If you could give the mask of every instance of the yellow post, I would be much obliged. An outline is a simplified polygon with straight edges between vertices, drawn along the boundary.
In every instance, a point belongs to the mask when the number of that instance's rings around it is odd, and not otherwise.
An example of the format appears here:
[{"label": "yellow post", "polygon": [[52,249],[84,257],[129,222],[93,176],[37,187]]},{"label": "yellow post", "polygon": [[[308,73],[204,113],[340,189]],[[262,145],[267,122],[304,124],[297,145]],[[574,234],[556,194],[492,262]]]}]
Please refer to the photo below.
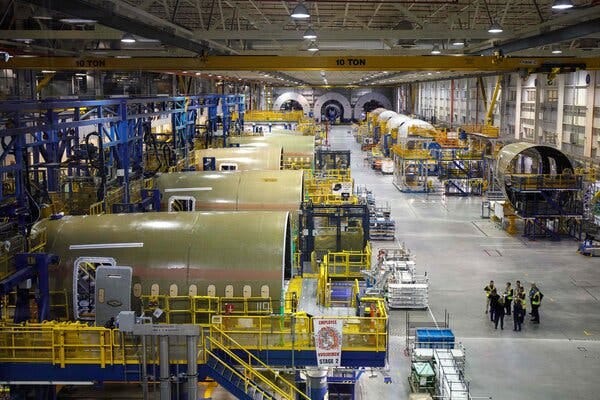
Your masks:
[{"label": "yellow post", "polygon": [[515,215],[512,215],[508,216],[508,225],[506,230],[509,234],[513,235],[517,233],[516,220],[516,219]]},{"label": "yellow post", "polygon": [[487,110],[486,119],[486,125],[488,126],[492,126],[493,124],[493,110],[496,103],[501,86],[501,83],[502,75],[499,75],[497,79],[493,94],[488,108]]}]

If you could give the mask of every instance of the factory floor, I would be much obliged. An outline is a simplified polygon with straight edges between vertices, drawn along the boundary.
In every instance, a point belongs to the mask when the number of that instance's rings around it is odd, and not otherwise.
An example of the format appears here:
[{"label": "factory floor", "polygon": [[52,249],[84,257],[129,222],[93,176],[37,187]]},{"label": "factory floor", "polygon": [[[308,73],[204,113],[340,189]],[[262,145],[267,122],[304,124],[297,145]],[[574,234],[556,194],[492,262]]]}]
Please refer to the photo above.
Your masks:
[{"label": "factory floor", "polygon": [[[481,197],[447,197],[439,194],[400,193],[392,184],[392,176],[375,172],[364,161],[365,156],[351,134],[349,126],[334,126],[329,141],[333,149],[352,149],[352,174],[356,185],[366,185],[373,191],[377,202],[390,202],[396,225],[396,241],[407,245],[416,256],[417,272],[427,272],[430,280],[429,304],[432,315],[439,321],[443,321],[445,310],[450,314],[450,328],[466,349],[466,372],[473,398],[540,400],[559,399],[600,399],[600,259],[582,256],[576,252],[578,242],[567,239],[557,242],[543,240],[531,241],[519,235],[511,236],[487,219],[481,219]],[[527,316],[522,332],[514,332],[511,317],[505,317],[504,330],[496,330],[485,313],[485,299],[483,287],[492,279],[500,289],[506,282],[520,280],[528,292],[531,283],[535,282],[544,294],[539,325],[532,324]],[[358,399],[406,399],[409,395],[407,380],[411,363],[404,353],[406,311],[395,310],[390,312],[390,374],[393,383],[385,385],[380,374],[377,378],[364,374],[356,390]],[[411,312],[411,318],[425,319],[427,311]],[[391,242],[374,242],[374,247],[389,247]]]},{"label": "factory floor", "polygon": [[[557,400],[600,399],[600,259],[584,257],[576,252],[578,242],[566,239],[560,242],[551,242],[546,240],[530,241],[518,235],[510,236],[489,220],[481,218],[481,198],[446,197],[440,194],[409,194],[400,192],[392,185],[392,176],[373,171],[364,161],[365,156],[351,134],[349,126],[334,126],[329,139],[333,149],[352,149],[352,173],[356,185],[367,185],[379,203],[390,202],[396,225],[396,244],[404,242],[416,256],[417,272],[427,272],[430,280],[429,311],[411,311],[411,319],[433,319],[443,322],[445,312],[450,313],[450,328],[466,350],[466,373],[474,399]],[[492,279],[501,289],[507,281],[521,280],[527,290],[534,281],[545,295],[541,309],[541,324],[535,325],[526,320],[522,332],[513,332],[511,317],[506,317],[504,330],[495,330],[484,311],[485,301],[483,287]],[[408,379],[411,361],[405,354],[406,341],[405,332],[406,311],[394,310],[390,312],[390,338],[389,373],[393,383],[384,385],[383,373],[370,371],[362,376],[356,388],[356,398],[360,400],[409,399]],[[216,400],[233,399],[223,388],[212,388],[200,391],[204,397]],[[392,242],[373,242],[374,247],[390,247]]]}]

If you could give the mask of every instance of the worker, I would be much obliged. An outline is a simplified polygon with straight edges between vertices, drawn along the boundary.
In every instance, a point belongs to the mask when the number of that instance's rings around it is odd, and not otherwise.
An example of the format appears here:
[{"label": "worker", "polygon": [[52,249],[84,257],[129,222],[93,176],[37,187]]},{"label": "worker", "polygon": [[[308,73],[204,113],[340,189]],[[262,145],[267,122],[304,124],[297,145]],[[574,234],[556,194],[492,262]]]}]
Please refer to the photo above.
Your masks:
[{"label": "worker", "polygon": [[378,252],[377,259],[378,265],[380,268],[383,267],[383,264],[386,258],[386,252],[384,249],[380,249]]},{"label": "worker", "polygon": [[531,322],[538,324],[540,323],[539,308],[541,304],[542,296],[543,296],[540,291],[537,287],[535,283],[532,283],[530,293],[530,301],[532,309],[531,313],[532,317]]},{"label": "worker", "polygon": [[517,294],[514,301],[513,312],[513,321],[514,325],[513,331],[521,331],[523,310],[521,298],[520,300],[519,295],[517,292]]},{"label": "worker", "polygon": [[503,324],[505,312],[505,305],[504,296],[501,296],[497,294],[495,295],[498,296],[496,303],[495,301],[494,320],[494,325],[496,330],[498,327],[498,322],[500,322],[500,326],[502,331],[503,329]]},{"label": "worker", "polygon": [[521,304],[522,312],[521,310],[520,323],[522,324],[524,321],[525,316],[527,313],[527,302],[524,287],[521,286],[518,298]]},{"label": "worker", "polygon": [[518,295],[519,294],[522,287],[520,280],[517,280],[515,286],[515,295]]},{"label": "worker", "polygon": [[491,290],[489,297],[489,301],[490,319],[492,322],[496,322],[495,316],[500,298],[500,294],[499,296],[495,287]]},{"label": "worker", "polygon": [[511,285],[511,282],[507,282],[506,285],[504,292],[505,314],[508,316],[512,315],[511,314],[511,308],[513,299],[514,291]]},{"label": "worker", "polygon": [[487,315],[489,307],[490,303],[490,295],[493,289],[494,290],[495,289],[494,282],[492,279],[488,285],[484,287],[484,290],[486,294],[486,305],[485,312]]}]

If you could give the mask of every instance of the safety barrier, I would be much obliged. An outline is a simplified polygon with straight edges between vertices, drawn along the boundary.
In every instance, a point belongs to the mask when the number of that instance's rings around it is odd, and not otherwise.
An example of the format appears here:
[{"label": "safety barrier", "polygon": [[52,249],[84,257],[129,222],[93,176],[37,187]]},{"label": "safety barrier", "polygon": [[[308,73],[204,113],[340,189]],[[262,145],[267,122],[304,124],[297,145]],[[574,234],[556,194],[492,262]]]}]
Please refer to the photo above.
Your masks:
[{"label": "safety barrier", "polygon": [[[284,379],[280,379],[279,381],[283,387],[275,384],[273,380],[265,375],[269,375],[275,377],[279,375],[275,370],[271,369],[268,365],[248,351],[239,343],[223,331],[214,326],[210,326],[210,334],[206,341],[206,353],[219,362],[221,366],[229,371],[244,383],[245,390],[248,394],[250,385],[254,388],[254,391],[263,392],[265,385],[271,394],[276,394],[283,399],[310,399],[302,392],[293,384]],[[233,360],[238,367],[234,368],[231,365]],[[244,359],[240,356],[240,352],[243,355]]]},{"label": "safety barrier", "polygon": [[323,263],[330,278],[342,278],[346,279],[363,278],[361,270],[371,270],[371,247],[368,243],[364,250],[365,251],[352,251],[330,252],[324,257]]},{"label": "safety barrier", "polygon": [[429,150],[421,149],[407,149],[399,145],[394,145],[392,148],[392,152],[399,157],[405,159],[419,160],[423,160],[434,159]]},{"label": "safety barrier", "polygon": [[[134,338],[119,331],[101,327],[93,327],[80,323],[69,323],[48,322],[44,323],[20,325],[0,324],[0,362],[46,363],[63,367],[75,364],[96,364],[100,366],[134,364],[139,363],[139,344]],[[310,318],[304,313],[293,314],[261,316],[246,316],[224,315],[214,316],[210,329],[211,333],[226,334],[242,348],[248,351],[315,351],[313,326]],[[377,305],[376,312],[369,312],[370,316],[352,317],[339,317],[343,322],[342,351],[386,352],[387,346],[387,317],[383,298],[362,299],[365,303]],[[198,363],[206,363],[206,357],[204,350],[206,330],[201,330],[198,355]],[[185,358],[180,360],[174,357],[172,363],[186,363]],[[185,354],[185,352],[173,352],[173,354]]]},{"label": "safety barrier", "polygon": [[486,137],[493,138],[497,138],[499,135],[499,127],[492,126],[483,124],[467,124],[462,126],[459,128],[467,133],[474,134],[478,134]]},{"label": "safety barrier", "polygon": [[159,308],[162,312],[161,316],[157,317],[160,322],[171,323],[182,323],[205,324],[210,322],[212,316],[221,313],[251,315],[262,315],[271,314],[273,311],[272,301],[270,297],[227,297],[205,296],[177,296],[155,295],[142,295],[141,299],[144,306],[143,312],[148,315],[152,315]]},{"label": "safety barrier", "polygon": [[566,174],[554,175],[534,175],[526,174],[524,175],[514,174],[510,176],[510,180],[512,189],[517,191],[534,190],[559,189],[580,190],[583,186],[583,176],[581,175]]}]

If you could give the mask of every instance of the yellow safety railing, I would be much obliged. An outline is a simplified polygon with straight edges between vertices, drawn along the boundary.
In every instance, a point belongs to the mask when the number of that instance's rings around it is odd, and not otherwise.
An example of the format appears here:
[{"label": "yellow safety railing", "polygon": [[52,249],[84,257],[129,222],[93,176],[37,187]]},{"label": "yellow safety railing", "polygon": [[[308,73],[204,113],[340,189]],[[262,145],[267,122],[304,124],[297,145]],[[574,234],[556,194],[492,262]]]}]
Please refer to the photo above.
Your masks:
[{"label": "yellow safety railing", "polygon": [[371,270],[371,247],[369,242],[363,251],[352,251],[328,252],[324,258],[323,263],[327,271],[327,275],[331,278],[342,278],[346,279],[363,278],[361,270]]},{"label": "yellow safety railing", "polygon": [[408,129],[408,135],[414,136],[427,137],[436,137],[437,134],[438,136],[438,132],[436,129],[420,127],[421,126],[409,126]]},{"label": "yellow safety railing", "polygon": [[[111,365],[138,364],[139,344],[134,338],[119,331],[100,327],[91,327],[85,324],[48,322],[50,323],[20,325],[0,324],[0,362],[46,363],[63,367],[76,364],[95,364],[104,367]],[[222,332],[233,339],[240,346],[249,351],[285,350],[314,351],[314,339],[312,321],[305,313],[264,316],[243,316],[227,315],[213,316],[210,333]],[[343,332],[342,351],[361,351],[384,352],[387,347],[387,317],[383,300],[375,298],[364,298],[360,300],[365,304],[376,304],[377,312],[365,311],[365,316],[355,317],[339,317],[343,322]],[[203,330],[199,342],[198,360],[202,363],[206,361],[203,347],[205,343]],[[172,359],[173,363],[186,363],[185,359]]]},{"label": "yellow safety railing", "polygon": [[466,132],[472,134],[477,134],[491,138],[497,138],[499,135],[499,127],[482,124],[467,124],[461,126],[461,129]]},{"label": "yellow safety railing", "polygon": [[155,295],[142,295],[141,299],[144,306],[143,311],[150,316],[157,308],[161,309],[164,315],[160,322],[171,323],[186,323],[201,324],[210,323],[210,318],[214,315],[222,313],[240,314],[247,315],[263,315],[273,313],[273,308],[272,299],[268,297],[227,297],[205,296],[177,296]]},{"label": "yellow safety railing", "polygon": [[252,110],[246,112],[244,119],[246,123],[251,122],[267,122],[271,121],[276,122],[299,122],[303,117],[303,111],[258,111]]},{"label": "yellow safety railing", "polygon": [[[245,383],[247,392],[249,386],[253,386],[257,392],[264,392],[263,386],[267,386],[271,393],[279,395],[282,399],[310,399],[302,392],[293,384],[284,379],[280,379],[282,387],[275,384],[272,378],[267,377],[267,375],[274,377],[279,375],[265,363],[251,353],[242,345],[233,338],[220,329],[213,325],[210,329],[210,335],[207,339],[208,345],[206,352],[237,376]],[[227,360],[222,360],[215,351],[215,349],[226,354],[228,358],[236,361],[236,363],[244,370],[240,372],[238,368],[234,368],[230,366],[231,362]],[[240,354],[240,350],[243,355],[243,360]]]},{"label": "yellow safety railing", "polygon": [[[218,323],[213,324],[235,340],[248,350],[264,351],[269,350],[314,350],[314,340],[312,319],[304,313],[282,315],[262,316],[223,316],[213,318],[219,319]],[[343,321],[343,332],[342,351],[370,351],[377,352],[386,351],[387,338],[385,300],[377,298],[362,298],[361,302],[378,304],[378,311],[373,316],[369,313],[359,317],[334,317]]]},{"label": "yellow safety railing", "polygon": [[399,145],[393,145],[392,148],[392,152],[399,157],[404,159],[417,160],[423,160],[434,159],[429,150],[423,149],[408,149],[403,147]]}]

